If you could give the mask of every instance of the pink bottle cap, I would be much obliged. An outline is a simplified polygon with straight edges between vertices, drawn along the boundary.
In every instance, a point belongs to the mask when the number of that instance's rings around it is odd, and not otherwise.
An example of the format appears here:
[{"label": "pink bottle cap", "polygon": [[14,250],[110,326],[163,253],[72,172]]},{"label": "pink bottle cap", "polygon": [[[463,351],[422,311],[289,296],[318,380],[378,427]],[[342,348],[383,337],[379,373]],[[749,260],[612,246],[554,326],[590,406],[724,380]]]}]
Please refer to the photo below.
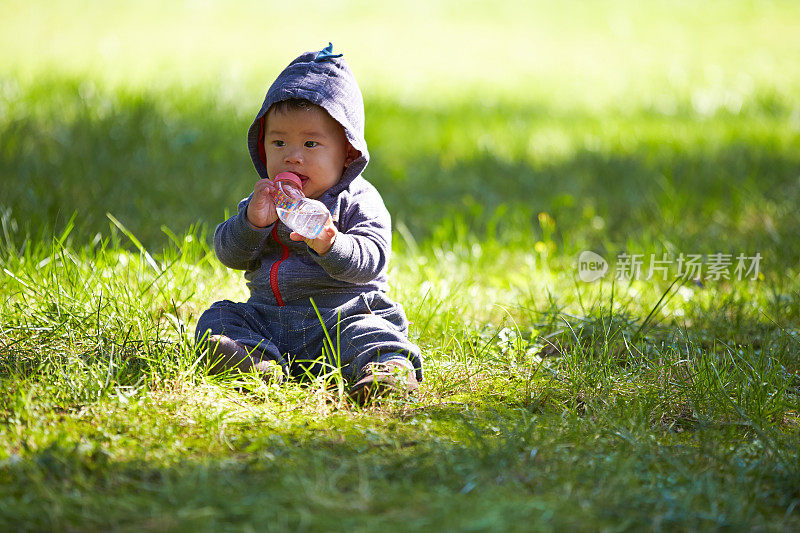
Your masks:
[{"label": "pink bottle cap", "polygon": [[274,182],[284,181],[289,182],[295,185],[298,189],[302,191],[302,182],[300,178],[295,174],[291,172],[282,172],[275,176]]}]

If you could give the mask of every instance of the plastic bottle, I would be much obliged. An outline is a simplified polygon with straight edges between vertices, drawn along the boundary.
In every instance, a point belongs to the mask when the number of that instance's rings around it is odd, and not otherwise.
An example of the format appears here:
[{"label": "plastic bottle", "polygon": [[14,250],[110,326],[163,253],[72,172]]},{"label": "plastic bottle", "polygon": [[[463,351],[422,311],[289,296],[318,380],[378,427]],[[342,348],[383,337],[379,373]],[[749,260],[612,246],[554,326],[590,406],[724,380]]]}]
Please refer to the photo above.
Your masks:
[{"label": "plastic bottle", "polygon": [[309,239],[313,239],[317,237],[330,216],[328,209],[319,201],[312,199],[306,198],[302,191],[302,182],[296,174],[289,172],[281,172],[273,180],[277,190],[272,196],[276,209],[277,214],[281,221],[293,231]]}]

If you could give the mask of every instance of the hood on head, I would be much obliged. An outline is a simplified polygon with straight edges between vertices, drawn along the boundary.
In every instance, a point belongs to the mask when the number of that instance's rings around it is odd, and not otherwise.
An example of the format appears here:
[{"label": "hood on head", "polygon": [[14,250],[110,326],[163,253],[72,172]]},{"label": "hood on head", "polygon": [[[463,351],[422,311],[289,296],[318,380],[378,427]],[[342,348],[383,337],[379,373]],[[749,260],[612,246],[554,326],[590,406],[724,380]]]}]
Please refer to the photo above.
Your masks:
[{"label": "hood on head", "polygon": [[293,98],[305,99],[325,109],[344,129],[348,141],[361,155],[347,167],[340,181],[325,193],[335,195],[347,188],[352,181],[362,173],[368,162],[369,156],[364,135],[365,114],[361,91],[351,70],[340,54],[334,56],[331,43],[321,51],[304,53],[291,62],[280,74],[270,87],[261,108],[249,129],[247,137],[248,147],[255,168],[260,177],[267,178],[265,150],[263,145],[266,113],[274,103]]}]

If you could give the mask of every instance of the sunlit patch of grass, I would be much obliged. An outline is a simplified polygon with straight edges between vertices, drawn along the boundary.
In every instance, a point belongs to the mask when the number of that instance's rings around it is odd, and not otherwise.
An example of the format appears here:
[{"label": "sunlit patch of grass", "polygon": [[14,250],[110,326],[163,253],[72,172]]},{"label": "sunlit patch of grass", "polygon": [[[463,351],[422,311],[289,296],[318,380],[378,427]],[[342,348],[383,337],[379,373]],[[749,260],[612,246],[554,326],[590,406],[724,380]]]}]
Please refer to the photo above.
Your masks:
[{"label": "sunlit patch of grass", "polygon": [[[554,524],[632,520],[631,524],[652,525],[655,517],[681,526],[791,524],[797,469],[798,358],[785,307],[780,324],[765,320],[748,298],[720,301],[713,286],[697,290],[698,300],[680,298],[683,316],[656,314],[666,288],[614,286],[578,283],[559,268],[530,262],[533,286],[492,284],[487,262],[470,247],[443,245],[424,251],[400,244],[396,251],[394,296],[406,304],[414,337],[427,356],[426,378],[417,401],[389,401],[360,410],[324,381],[266,385],[256,376],[207,376],[199,365],[185,329],[197,312],[217,297],[212,281],[232,276],[217,264],[199,235],[172,236],[173,245],[159,253],[124,251],[124,228],[115,227],[111,237],[92,246],[74,248],[65,233],[51,245],[28,243],[24,250],[4,248],[3,368],[3,497],[15,506],[9,524],[127,524],[131,527],[160,527],[166,509],[190,508],[213,522],[246,523],[260,515],[228,499],[218,500],[225,478],[255,488],[268,480],[273,485],[251,503],[300,490],[307,497],[305,504],[283,495],[287,525],[299,525],[312,507],[329,519],[344,509],[367,516],[377,524],[396,519],[392,486],[429,495],[429,505],[413,514],[421,524],[485,519],[499,525],[545,513]],[[510,515],[497,516],[478,506],[467,510],[473,495],[515,503]],[[38,515],[23,494],[36,494],[60,502],[47,515]],[[578,515],[565,512],[565,500],[589,502]],[[91,494],[100,490],[116,504],[102,506]],[[641,512],[626,505],[634,486]],[[84,500],[80,513],[72,509],[76,493]],[[156,498],[132,497],[142,489]],[[518,260],[531,251],[508,252]],[[448,493],[448,506],[434,494]],[[756,291],[755,302],[771,297]],[[187,513],[173,523],[192,521]],[[738,336],[750,330],[750,343]],[[736,288],[748,295],[747,283]]]}]

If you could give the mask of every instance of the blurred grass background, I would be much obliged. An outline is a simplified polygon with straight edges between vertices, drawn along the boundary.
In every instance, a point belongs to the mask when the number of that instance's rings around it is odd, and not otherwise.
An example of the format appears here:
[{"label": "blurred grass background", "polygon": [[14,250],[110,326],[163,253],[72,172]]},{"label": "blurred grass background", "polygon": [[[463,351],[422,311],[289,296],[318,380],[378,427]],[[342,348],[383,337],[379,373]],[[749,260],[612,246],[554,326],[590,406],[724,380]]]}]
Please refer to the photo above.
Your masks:
[{"label": "blurred grass background", "polygon": [[569,253],[588,248],[605,251],[627,247],[684,253],[753,252],[768,247],[767,260],[778,277],[798,261],[798,248],[789,244],[800,228],[796,206],[800,197],[800,34],[796,30],[800,7],[795,2],[568,2],[556,5],[544,2],[410,2],[400,5],[360,2],[309,2],[302,9],[278,3],[150,2],[55,2],[44,4],[11,1],[0,7],[0,176],[4,192],[0,203],[17,239],[58,230],[77,211],[75,237],[87,241],[109,228],[106,212],[112,213],[150,248],[166,243],[162,225],[180,233],[195,224],[211,228],[248,193],[255,178],[243,138],[268,85],[295,54],[332,42],[347,57],[363,88],[367,112],[367,137],[373,157],[366,174],[381,190],[396,222],[418,241],[451,239],[455,230],[520,246],[543,238],[537,214],[546,211],[556,220],[555,243]]}]

